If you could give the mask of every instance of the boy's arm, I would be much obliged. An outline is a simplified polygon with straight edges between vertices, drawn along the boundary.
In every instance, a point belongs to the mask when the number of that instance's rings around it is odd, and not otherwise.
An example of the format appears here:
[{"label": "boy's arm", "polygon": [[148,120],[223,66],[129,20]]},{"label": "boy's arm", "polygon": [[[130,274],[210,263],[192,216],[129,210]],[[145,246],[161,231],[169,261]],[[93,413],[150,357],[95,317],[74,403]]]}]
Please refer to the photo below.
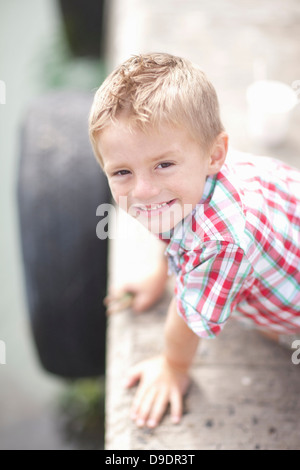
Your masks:
[{"label": "boy's arm", "polygon": [[191,330],[177,312],[176,299],[174,296],[169,307],[165,328],[165,356],[169,363],[175,367],[184,371],[188,371],[197,350],[200,338]]},{"label": "boy's arm", "polygon": [[190,381],[189,379],[188,372],[199,343],[199,339],[188,327],[182,318],[177,314],[176,307],[176,302],[174,298],[169,307],[165,329],[165,348],[163,354],[146,361],[141,362],[131,369],[126,385],[128,387],[133,386],[139,380],[139,385],[132,406],[131,416],[138,426],[156,427],[160,421],[170,402],[171,419],[174,423],[178,423],[181,418],[183,409],[182,402]]}]

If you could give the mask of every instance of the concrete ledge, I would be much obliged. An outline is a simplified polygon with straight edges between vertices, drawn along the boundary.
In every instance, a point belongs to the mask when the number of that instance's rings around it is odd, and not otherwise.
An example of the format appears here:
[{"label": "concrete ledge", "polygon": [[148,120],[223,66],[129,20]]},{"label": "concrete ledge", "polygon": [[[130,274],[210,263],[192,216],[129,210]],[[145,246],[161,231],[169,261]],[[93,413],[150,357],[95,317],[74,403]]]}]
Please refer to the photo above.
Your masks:
[{"label": "concrete ledge", "polygon": [[293,350],[289,351],[259,336],[256,332],[243,329],[233,319],[218,339],[203,341],[196,358],[192,372],[193,381],[185,401],[185,413],[181,423],[177,425],[171,424],[167,413],[162,423],[156,430],[139,429],[129,420],[129,412],[134,390],[127,391],[122,386],[122,381],[128,368],[136,362],[159,352],[162,346],[162,331],[166,309],[170,296],[167,294],[157,308],[138,316],[134,315],[131,311],[121,312],[109,319],[107,388],[106,401],[106,449],[111,450],[145,450],[250,449],[300,449],[300,404],[298,392],[300,388],[300,367],[293,364],[290,358]]}]

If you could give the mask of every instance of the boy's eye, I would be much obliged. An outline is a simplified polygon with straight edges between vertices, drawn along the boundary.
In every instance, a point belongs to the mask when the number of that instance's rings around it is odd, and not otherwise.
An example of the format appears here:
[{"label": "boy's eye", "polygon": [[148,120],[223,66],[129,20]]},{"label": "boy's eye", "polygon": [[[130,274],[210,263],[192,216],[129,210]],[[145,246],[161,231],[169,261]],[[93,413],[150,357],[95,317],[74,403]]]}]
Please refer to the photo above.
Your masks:
[{"label": "boy's eye", "polygon": [[113,176],[123,176],[129,174],[129,171],[127,170],[120,170],[115,172],[114,171]]},{"label": "boy's eye", "polygon": [[162,168],[166,168],[174,164],[170,162],[164,162],[160,164],[156,167],[159,168],[159,167]]}]

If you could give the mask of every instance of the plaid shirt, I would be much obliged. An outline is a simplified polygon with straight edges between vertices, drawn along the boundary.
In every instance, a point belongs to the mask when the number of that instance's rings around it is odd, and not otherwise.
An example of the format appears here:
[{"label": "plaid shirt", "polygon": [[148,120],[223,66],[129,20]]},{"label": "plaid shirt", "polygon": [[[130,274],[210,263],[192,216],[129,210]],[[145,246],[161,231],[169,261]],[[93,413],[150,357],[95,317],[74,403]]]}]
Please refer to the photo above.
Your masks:
[{"label": "plaid shirt", "polygon": [[[257,157],[232,151],[219,174],[207,178],[202,199],[193,211],[171,231],[169,243],[166,252],[171,270],[176,273],[176,285],[175,290],[179,313],[191,328],[198,336],[208,338],[214,337],[220,332],[232,312],[261,329],[269,329],[282,334],[292,334],[300,330],[300,172],[274,159],[263,157]],[[166,234],[162,234],[160,238],[164,239]]]}]

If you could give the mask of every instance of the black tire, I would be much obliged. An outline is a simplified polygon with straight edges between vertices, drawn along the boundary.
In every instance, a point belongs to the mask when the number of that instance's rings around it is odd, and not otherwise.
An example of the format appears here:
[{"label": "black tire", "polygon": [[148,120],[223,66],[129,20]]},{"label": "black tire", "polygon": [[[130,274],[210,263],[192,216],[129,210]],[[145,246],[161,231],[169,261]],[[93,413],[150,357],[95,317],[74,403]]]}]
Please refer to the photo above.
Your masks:
[{"label": "black tire", "polygon": [[98,239],[96,235],[96,209],[99,204],[111,202],[111,198],[106,179],[95,159],[88,139],[87,122],[92,96],[84,93],[58,92],[40,98],[27,112],[21,135],[21,153],[18,182],[18,200],[21,240],[29,314],[34,340],[41,363],[48,372],[67,378],[76,378],[96,376],[105,373],[105,344],[106,318],[103,303],[107,285],[107,255],[108,241]]},{"label": "black tire", "polygon": [[59,0],[59,2],[64,29],[65,37],[67,40],[69,48],[75,57],[92,57],[98,60],[101,55],[103,55],[104,49],[103,45],[104,41],[104,28],[105,0],[77,0]]}]

